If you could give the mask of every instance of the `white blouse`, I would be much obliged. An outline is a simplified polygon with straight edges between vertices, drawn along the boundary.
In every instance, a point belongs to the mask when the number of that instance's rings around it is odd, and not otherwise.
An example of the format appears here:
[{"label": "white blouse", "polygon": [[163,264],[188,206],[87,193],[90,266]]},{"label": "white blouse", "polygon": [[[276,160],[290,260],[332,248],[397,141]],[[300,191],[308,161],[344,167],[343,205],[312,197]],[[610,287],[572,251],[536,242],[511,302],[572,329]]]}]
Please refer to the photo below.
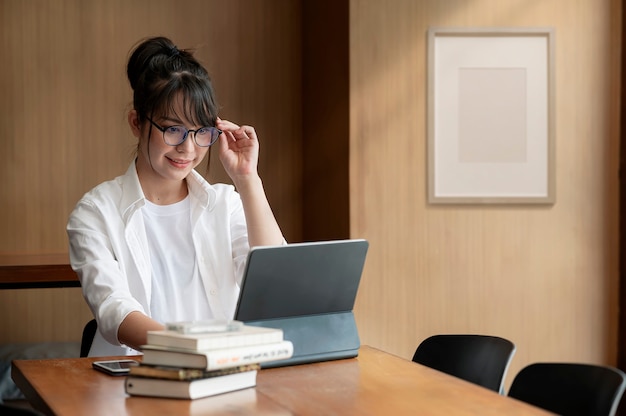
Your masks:
[{"label": "white blouse", "polygon": [[[103,183],[88,192],[78,203],[70,216],[67,227],[69,241],[70,261],[80,280],[84,296],[98,323],[98,329],[89,356],[136,354],[134,350],[120,345],[117,336],[119,326],[128,314],[136,310],[151,317],[151,302],[153,290],[152,265],[144,218],[140,210],[147,202],[141,188],[133,161],[124,175]],[[249,247],[247,231],[241,199],[232,185],[220,184],[211,185],[197,172],[193,171],[187,178],[190,202],[191,240],[204,293],[197,294],[206,297],[213,319],[232,319],[235,309]]]}]

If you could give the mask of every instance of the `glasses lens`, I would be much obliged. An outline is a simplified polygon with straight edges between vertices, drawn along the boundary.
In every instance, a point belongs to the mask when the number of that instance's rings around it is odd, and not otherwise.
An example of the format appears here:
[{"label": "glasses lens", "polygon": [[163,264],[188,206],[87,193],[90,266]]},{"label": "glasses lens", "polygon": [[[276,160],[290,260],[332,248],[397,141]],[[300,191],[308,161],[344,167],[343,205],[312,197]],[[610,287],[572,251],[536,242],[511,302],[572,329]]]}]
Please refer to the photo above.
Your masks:
[{"label": "glasses lens", "polygon": [[203,127],[196,131],[195,136],[196,143],[200,146],[207,147],[215,143],[219,136],[219,130],[214,127]]},{"label": "glasses lens", "polygon": [[167,144],[174,146],[178,145],[183,142],[188,132],[186,128],[182,126],[169,126],[164,132],[164,139]]}]

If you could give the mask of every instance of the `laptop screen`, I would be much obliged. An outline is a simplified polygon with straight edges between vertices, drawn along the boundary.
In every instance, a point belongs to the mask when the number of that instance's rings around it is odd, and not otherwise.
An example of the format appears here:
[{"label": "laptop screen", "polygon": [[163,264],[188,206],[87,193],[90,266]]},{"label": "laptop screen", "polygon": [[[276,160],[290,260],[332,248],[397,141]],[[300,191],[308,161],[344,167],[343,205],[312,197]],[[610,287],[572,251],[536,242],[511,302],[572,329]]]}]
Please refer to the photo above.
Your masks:
[{"label": "laptop screen", "polygon": [[281,246],[254,247],[249,254],[235,316],[235,319],[242,321],[260,320],[348,311],[353,309],[369,243],[361,239],[288,244]]}]

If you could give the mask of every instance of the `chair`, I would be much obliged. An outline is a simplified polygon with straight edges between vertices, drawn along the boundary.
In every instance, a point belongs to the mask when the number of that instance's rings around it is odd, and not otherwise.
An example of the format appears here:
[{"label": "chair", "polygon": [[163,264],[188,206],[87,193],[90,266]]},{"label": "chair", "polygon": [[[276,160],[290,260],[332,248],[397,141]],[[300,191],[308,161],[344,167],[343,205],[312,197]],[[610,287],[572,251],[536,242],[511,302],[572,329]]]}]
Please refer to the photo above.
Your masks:
[{"label": "chair", "polygon": [[511,397],[564,416],[577,415],[600,416],[611,416],[615,414],[626,385],[626,374],[620,370],[607,366],[573,363],[534,363],[522,369],[514,378],[508,394]]},{"label": "chair", "polygon": [[509,340],[494,336],[465,334],[457,335],[434,335],[422,341],[416,350],[412,360],[415,362],[457,377],[500,393],[503,393],[503,382],[510,362],[515,352],[515,345]]},{"label": "chair", "polygon": [[95,319],[91,319],[85,326],[83,330],[81,342],[80,353],[80,357],[87,357],[90,349],[93,342],[94,337],[97,330],[97,322]]},{"label": "chair", "polygon": [[36,410],[29,407],[16,406],[9,404],[0,402],[0,414],[4,416],[44,416],[44,414]]}]

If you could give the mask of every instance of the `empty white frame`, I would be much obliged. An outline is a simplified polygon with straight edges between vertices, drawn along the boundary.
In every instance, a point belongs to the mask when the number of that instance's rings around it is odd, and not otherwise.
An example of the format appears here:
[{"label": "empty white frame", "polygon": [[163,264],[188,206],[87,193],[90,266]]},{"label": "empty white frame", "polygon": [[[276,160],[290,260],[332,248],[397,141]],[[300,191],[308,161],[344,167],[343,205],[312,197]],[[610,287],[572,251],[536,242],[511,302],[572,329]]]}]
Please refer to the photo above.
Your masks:
[{"label": "empty white frame", "polygon": [[554,142],[554,34],[552,29],[499,28],[487,29],[430,28],[428,34],[428,199],[429,203],[536,203],[549,204],[555,202]]}]

